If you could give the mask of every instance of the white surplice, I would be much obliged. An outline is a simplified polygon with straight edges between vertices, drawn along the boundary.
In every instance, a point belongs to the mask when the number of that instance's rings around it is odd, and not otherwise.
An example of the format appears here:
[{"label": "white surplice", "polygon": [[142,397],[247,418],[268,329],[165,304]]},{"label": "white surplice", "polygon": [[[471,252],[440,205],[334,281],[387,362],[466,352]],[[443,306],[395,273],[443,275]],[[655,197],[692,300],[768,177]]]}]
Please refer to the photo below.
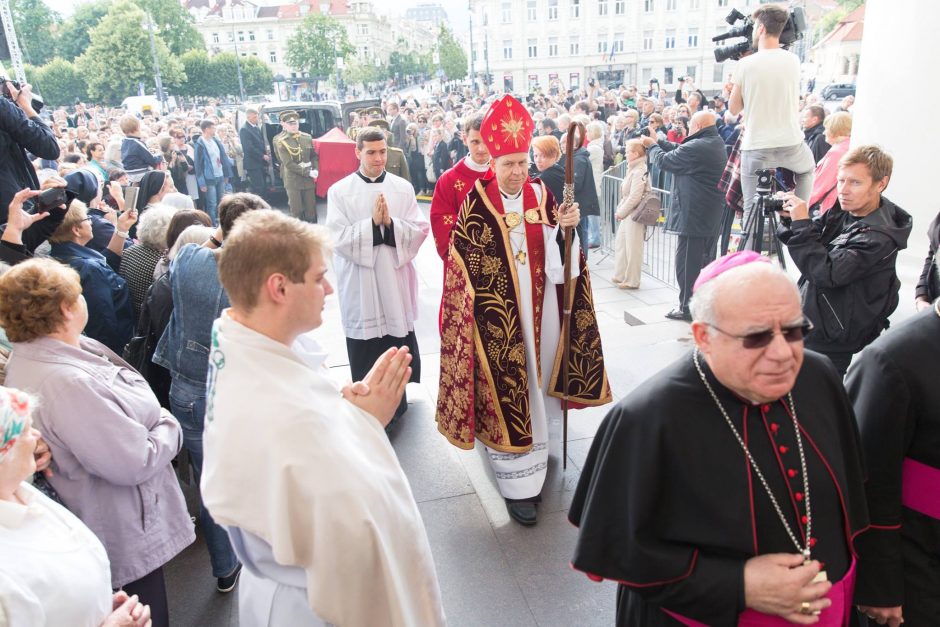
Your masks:
[{"label": "white surplice", "polygon": [[290,348],[231,319],[228,310],[214,323],[204,439],[205,455],[201,486],[204,503],[216,521],[228,529],[247,572],[238,594],[243,626],[283,624],[286,612],[292,625],[366,625],[380,627],[441,626],[445,623],[436,573],[425,528],[406,477],[379,421],[344,399],[322,364],[326,356],[309,336],[301,336]]},{"label": "white surplice", "polygon": [[[403,337],[413,331],[418,312],[417,297],[417,276],[413,261],[428,234],[430,225],[418,207],[412,185],[403,178],[386,172],[384,182],[366,183],[355,172],[333,185],[328,192],[327,225],[334,239],[334,265],[344,330],[347,338],[366,340],[387,336]],[[396,246],[373,245],[373,209],[379,193],[384,194],[392,222]]]},{"label": "white surplice", "polygon": [[[549,423],[560,421],[562,413],[559,399],[547,395],[560,333],[560,318],[554,286],[564,283],[564,268],[557,240],[559,227],[543,227],[546,285],[543,295],[540,348],[541,380],[537,369],[532,283],[529,265],[534,260],[528,259],[524,265],[511,256],[526,249],[525,221],[521,219],[519,224],[510,231],[510,257],[516,265],[518,279],[520,317],[525,346],[529,391],[529,409],[532,426],[532,449],[525,453],[506,453],[485,446],[501,495],[505,498],[524,499],[539,496],[547,474],[549,431]],[[522,193],[514,198],[501,197],[505,213],[524,214]],[[572,250],[580,251],[577,232],[573,231],[574,240]],[[578,263],[572,263],[572,278],[579,276]],[[540,198],[541,186],[533,185],[537,198]]]}]

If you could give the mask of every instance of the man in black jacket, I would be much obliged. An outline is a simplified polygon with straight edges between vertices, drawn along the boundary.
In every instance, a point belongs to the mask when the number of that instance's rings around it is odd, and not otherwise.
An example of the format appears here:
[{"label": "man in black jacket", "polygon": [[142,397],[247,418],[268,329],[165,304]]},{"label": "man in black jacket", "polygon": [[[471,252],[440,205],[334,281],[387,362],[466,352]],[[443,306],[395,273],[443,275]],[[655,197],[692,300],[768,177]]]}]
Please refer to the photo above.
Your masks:
[{"label": "man in black jacket", "polygon": [[839,199],[831,210],[816,219],[810,219],[806,202],[792,193],[785,194],[785,208],[778,234],[802,274],[799,283],[804,313],[816,326],[806,339],[807,348],[826,354],[844,376],[854,354],[872,342],[888,325],[888,318],[898,305],[900,282],[896,273],[897,253],[906,247],[913,221],[909,214],[882,196],[891,176],[893,159],[876,146],[864,145],[853,149],[840,160],[837,179]]},{"label": "man in black jacket", "polygon": [[259,119],[259,114],[257,110],[249,107],[246,111],[246,122],[238,132],[244,153],[243,162],[250,184],[252,192],[264,198],[266,189],[264,173],[270,160],[269,150],[265,143],[261,129],[258,123]]},{"label": "man in black jacket", "polygon": [[[51,130],[40,118],[32,105],[32,95],[30,85],[24,85],[21,90],[5,78],[0,78],[5,84],[2,91],[10,97],[0,96],[0,224],[7,223],[7,210],[17,193],[26,188],[38,190],[40,186],[35,170],[26,151],[39,158],[55,160],[59,157],[59,147]],[[55,210],[49,218],[39,221],[28,227],[22,235],[22,244],[31,252],[57,228],[64,216],[63,212]],[[32,205],[32,200],[26,199],[25,203],[28,210]]]},{"label": "man in black jacket", "polygon": [[648,160],[652,166],[674,174],[671,196],[671,206],[667,213],[665,230],[679,234],[676,253],[676,273],[680,291],[678,307],[666,314],[669,319],[691,321],[689,306],[693,285],[702,268],[715,258],[718,234],[724,210],[724,195],[718,186],[727,161],[724,142],[718,133],[714,113],[702,111],[693,114],[689,124],[689,136],[680,144],[656,140],[656,130],[641,139],[648,150]]},{"label": "man in black jacket", "polygon": [[805,108],[801,114],[801,125],[804,135],[804,140],[811,150],[815,161],[818,164],[831,147],[826,141],[825,136],[825,131],[823,123],[826,115],[825,109],[819,105],[812,105]]}]

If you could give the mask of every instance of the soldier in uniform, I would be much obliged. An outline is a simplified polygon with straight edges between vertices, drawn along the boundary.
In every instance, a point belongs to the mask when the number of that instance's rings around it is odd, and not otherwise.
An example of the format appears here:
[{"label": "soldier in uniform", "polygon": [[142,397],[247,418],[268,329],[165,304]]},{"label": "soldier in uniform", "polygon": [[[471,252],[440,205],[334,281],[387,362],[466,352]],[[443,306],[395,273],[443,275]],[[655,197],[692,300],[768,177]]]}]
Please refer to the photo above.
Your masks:
[{"label": "soldier in uniform", "polygon": [[279,118],[283,131],[274,137],[273,143],[280,165],[281,177],[287,194],[290,211],[293,217],[310,222],[317,222],[316,201],[316,180],[318,176],[318,157],[313,148],[313,141],[311,135],[299,131],[299,114],[293,110],[288,110],[281,113]]}]

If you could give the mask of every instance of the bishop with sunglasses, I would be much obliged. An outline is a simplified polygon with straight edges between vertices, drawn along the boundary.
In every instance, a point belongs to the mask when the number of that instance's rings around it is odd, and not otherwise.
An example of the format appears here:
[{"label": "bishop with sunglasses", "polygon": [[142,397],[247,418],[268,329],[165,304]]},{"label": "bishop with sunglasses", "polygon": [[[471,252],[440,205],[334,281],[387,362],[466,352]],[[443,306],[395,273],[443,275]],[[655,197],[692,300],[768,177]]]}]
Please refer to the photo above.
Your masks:
[{"label": "bishop with sunglasses", "polygon": [[617,624],[623,626],[774,626],[812,624],[832,627],[849,625],[855,574],[855,540],[868,526],[858,434],[850,404],[835,368],[826,357],[803,349],[803,336],[812,327],[801,311],[799,291],[787,275],[755,252],[740,252],[718,259],[701,271],[691,303],[695,348],[621,401],[606,417],[589,452],[568,516],[580,530],[572,566],[595,580],[617,581]]}]

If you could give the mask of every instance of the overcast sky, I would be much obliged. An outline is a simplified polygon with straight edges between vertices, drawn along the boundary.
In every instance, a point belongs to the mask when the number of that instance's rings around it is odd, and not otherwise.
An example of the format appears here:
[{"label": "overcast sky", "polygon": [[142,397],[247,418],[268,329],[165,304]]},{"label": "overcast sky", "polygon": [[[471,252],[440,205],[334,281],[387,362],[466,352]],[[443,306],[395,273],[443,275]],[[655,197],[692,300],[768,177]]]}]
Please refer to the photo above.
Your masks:
[{"label": "overcast sky", "polygon": [[[468,0],[437,0],[446,10],[450,18],[450,26],[456,33],[465,33],[468,28]],[[76,4],[80,4],[89,0],[42,0],[50,7],[65,17],[71,15]],[[421,0],[410,0],[400,4],[402,15],[406,8],[420,4]],[[387,12],[389,3],[379,1],[373,3],[379,12]],[[430,2],[435,0],[422,0],[426,2]]]}]

